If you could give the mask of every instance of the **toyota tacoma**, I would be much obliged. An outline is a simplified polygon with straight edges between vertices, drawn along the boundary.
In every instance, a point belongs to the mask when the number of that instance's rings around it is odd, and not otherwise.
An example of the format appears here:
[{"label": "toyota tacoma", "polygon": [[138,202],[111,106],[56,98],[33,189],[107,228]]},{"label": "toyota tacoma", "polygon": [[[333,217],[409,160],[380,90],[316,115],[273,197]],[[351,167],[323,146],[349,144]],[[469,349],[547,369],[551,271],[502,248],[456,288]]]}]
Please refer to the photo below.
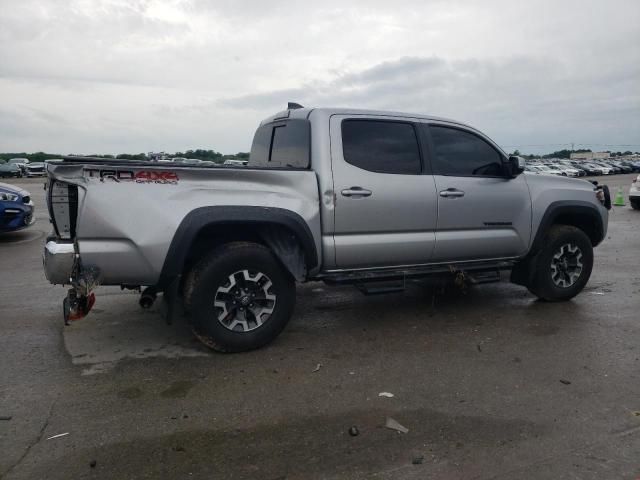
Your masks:
[{"label": "toyota tacoma", "polygon": [[54,230],[44,247],[44,269],[50,283],[70,286],[62,308],[67,321],[84,317],[96,300],[93,291],[98,284],[143,288],[140,305],[149,306],[160,292],[167,302],[169,317],[185,312],[198,339],[213,349],[226,352],[249,350],[269,343],[283,330],[293,313],[297,282],[323,281],[329,284],[352,284],[369,293],[390,291],[410,280],[456,272],[479,280],[498,279],[501,271],[511,271],[510,281],[524,286],[537,297],[549,301],[569,300],[579,293],[588,281],[593,267],[593,249],[606,237],[610,196],[607,188],[579,179],[524,174],[524,159],[506,155],[498,145],[480,131],[457,121],[423,115],[347,109],[308,108],[289,103],[288,108],[263,121],[255,134],[247,166],[209,166],[71,157],[48,163],[48,207]]}]

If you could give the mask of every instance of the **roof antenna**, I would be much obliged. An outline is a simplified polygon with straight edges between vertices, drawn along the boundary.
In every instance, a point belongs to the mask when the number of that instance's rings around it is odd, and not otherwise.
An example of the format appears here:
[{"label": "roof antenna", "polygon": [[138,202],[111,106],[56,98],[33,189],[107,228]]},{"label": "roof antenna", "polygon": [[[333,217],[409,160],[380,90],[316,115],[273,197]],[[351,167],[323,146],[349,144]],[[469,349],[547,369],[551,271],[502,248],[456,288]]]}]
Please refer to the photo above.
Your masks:
[{"label": "roof antenna", "polygon": [[293,102],[288,102],[287,107],[287,109],[291,110],[292,109],[299,109],[304,108],[303,106],[297,103]]}]

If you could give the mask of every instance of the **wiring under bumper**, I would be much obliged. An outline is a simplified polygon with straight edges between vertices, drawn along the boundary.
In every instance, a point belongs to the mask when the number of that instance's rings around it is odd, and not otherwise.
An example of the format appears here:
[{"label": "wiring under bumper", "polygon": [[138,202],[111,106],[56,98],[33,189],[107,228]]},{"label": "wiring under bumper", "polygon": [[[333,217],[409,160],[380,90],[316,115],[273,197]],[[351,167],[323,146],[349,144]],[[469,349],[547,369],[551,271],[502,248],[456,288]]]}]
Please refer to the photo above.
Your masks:
[{"label": "wiring under bumper", "polygon": [[53,284],[71,285],[63,302],[63,308],[64,320],[67,325],[72,321],[84,318],[90,311],[95,302],[95,295],[93,291],[99,283],[99,270],[94,267],[83,266],[74,244],[70,242],[61,241],[53,237],[48,237],[44,248],[43,261],[46,278]]}]

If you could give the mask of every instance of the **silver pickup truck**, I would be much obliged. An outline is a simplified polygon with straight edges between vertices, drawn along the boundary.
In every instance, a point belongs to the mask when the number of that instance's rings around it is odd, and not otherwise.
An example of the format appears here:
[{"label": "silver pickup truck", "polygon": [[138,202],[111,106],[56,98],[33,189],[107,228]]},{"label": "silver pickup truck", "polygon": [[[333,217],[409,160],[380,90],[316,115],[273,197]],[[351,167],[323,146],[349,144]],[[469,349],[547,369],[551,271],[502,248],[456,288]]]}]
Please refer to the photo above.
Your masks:
[{"label": "silver pickup truck", "polygon": [[499,278],[501,270],[511,270],[511,281],[527,287],[534,295],[549,301],[567,300],[578,294],[589,280],[593,264],[593,248],[606,237],[610,204],[609,190],[586,181],[552,176],[523,174],[524,160],[506,155],[490,138],[473,128],[456,121],[414,114],[346,109],[304,108],[294,104],[262,122],[255,133],[248,165],[212,167],[71,157],[48,164],[48,207],[54,230],[44,247],[44,268],[50,283],[71,286],[63,305],[67,322],[87,315],[95,299],[93,291],[98,284],[144,289],[139,303],[148,308],[160,292],[167,302],[169,315],[186,313],[198,338],[213,349],[228,352],[257,348],[273,340],[283,329],[293,313],[296,283],[319,279],[329,284],[353,284],[370,293],[399,289],[406,280],[458,272],[479,280]]}]

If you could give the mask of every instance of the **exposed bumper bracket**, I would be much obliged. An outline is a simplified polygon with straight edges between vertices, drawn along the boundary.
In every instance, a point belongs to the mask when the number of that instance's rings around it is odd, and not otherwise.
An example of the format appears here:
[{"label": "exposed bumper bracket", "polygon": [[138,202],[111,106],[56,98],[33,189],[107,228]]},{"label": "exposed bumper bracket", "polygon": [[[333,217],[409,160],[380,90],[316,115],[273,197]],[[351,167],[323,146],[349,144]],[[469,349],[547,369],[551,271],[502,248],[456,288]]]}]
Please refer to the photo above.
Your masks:
[{"label": "exposed bumper bracket", "polygon": [[57,242],[55,239],[48,238],[44,248],[43,260],[45,275],[48,281],[53,284],[71,284],[71,279],[73,275],[76,259],[75,247],[73,243],[67,243]]}]

